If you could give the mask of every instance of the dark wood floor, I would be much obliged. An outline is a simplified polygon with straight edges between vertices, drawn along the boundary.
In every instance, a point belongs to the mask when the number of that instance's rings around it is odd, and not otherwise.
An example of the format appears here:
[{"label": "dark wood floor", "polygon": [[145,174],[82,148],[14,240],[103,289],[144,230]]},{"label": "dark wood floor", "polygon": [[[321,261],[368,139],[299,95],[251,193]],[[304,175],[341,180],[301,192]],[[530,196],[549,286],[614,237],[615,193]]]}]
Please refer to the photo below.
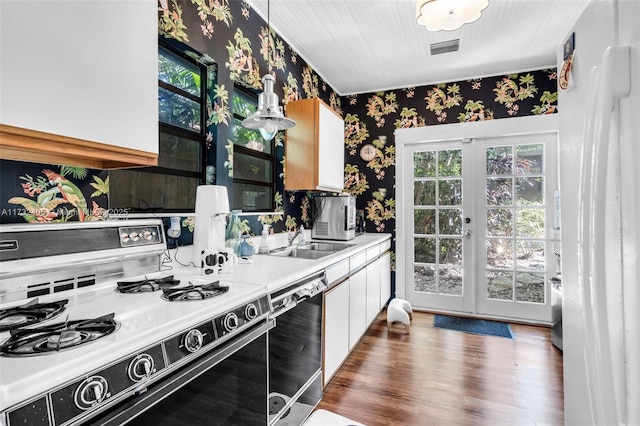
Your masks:
[{"label": "dark wood floor", "polygon": [[387,330],[385,310],[383,311],[324,390],[324,398],[317,407],[331,411],[370,426],[383,425],[537,425],[564,425],[563,395],[562,354],[550,343],[550,328],[511,324],[515,339],[475,335],[433,327],[433,313],[414,312],[410,336],[406,335],[401,325],[394,325],[391,331]]}]

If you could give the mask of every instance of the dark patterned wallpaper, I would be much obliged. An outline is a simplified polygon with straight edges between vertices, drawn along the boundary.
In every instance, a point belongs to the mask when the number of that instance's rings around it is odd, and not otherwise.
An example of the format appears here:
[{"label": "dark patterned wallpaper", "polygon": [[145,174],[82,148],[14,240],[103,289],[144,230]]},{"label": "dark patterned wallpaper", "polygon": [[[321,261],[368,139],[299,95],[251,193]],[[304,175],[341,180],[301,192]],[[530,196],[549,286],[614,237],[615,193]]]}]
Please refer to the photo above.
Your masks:
[{"label": "dark patterned wallpaper", "polygon": [[[234,82],[261,91],[261,78],[270,63],[276,78],[275,90],[283,104],[296,99],[320,97],[345,118],[345,190],[357,196],[358,209],[365,210],[367,232],[395,232],[395,149],[393,132],[398,128],[505,118],[557,112],[556,69],[540,70],[515,74],[341,97],[308,66],[289,45],[271,33],[272,53],[268,56],[269,34],[265,22],[243,1],[171,0],[166,7],[158,9],[159,33],[164,37],[182,42],[200,54],[213,58],[218,66],[217,84],[209,90],[208,122],[216,131],[209,138],[215,183],[230,186],[233,160],[230,102],[234,94]],[[109,179],[106,171],[1,160],[0,165],[0,183],[1,223],[9,223],[103,219],[108,211]],[[276,138],[277,190],[277,207],[285,215],[260,217],[252,220],[272,224],[275,232],[294,229],[300,225],[310,226],[309,194],[304,192],[288,192],[283,190],[284,146],[284,131]],[[182,218],[183,231],[188,231],[193,225],[191,218]],[[360,158],[360,150],[368,144],[371,157]]]}]

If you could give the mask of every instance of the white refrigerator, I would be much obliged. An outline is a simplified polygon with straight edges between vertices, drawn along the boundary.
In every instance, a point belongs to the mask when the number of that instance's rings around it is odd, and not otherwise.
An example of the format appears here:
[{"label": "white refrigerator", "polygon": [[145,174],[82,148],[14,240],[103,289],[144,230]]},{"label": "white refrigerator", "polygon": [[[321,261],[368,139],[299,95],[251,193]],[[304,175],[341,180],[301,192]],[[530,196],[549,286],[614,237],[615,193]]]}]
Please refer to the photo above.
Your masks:
[{"label": "white refrigerator", "polygon": [[567,36],[558,53],[560,87],[558,92],[561,218],[563,309],[563,335],[565,423],[569,425],[640,425],[640,124],[640,0],[592,0]]}]

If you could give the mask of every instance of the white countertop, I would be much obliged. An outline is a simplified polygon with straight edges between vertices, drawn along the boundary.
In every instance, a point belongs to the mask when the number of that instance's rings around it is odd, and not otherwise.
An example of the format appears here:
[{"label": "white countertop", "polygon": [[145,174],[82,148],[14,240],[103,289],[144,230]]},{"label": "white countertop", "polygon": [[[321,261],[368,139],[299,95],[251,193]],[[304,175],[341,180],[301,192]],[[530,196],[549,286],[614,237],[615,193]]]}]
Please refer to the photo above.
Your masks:
[{"label": "white countertop", "polygon": [[[220,273],[219,277],[222,282],[239,283],[259,285],[266,285],[269,292],[276,291],[285,286],[343,260],[391,238],[390,234],[379,233],[361,234],[350,241],[339,241],[353,246],[318,259],[293,258],[273,255],[257,254],[251,257],[251,263],[245,263],[241,260],[229,273]],[[185,273],[189,270],[191,274],[199,274],[199,268],[178,266],[174,261],[171,265],[177,273]],[[187,254],[191,252],[190,247],[179,248],[178,260],[183,253]],[[174,249],[170,253],[175,261]],[[311,240],[321,242],[330,242],[325,240]]]}]

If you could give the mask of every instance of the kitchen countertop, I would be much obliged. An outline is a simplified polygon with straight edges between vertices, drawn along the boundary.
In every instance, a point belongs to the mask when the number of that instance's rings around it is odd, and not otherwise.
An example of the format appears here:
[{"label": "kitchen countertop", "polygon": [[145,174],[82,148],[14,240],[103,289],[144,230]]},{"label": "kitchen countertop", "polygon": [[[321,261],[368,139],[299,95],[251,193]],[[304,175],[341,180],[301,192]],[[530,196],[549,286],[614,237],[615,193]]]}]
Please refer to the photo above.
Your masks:
[{"label": "kitchen countertop", "polygon": [[[312,240],[306,242],[335,242],[352,245],[348,248],[318,259],[308,259],[262,254],[256,254],[251,257],[251,263],[247,263],[242,260],[228,273],[220,273],[219,278],[221,283],[231,285],[235,283],[250,284],[258,286],[267,286],[268,292],[273,292],[307,276],[348,258],[353,255],[383,242],[391,238],[391,234],[379,233],[365,233],[349,241]],[[172,272],[183,275],[193,274],[199,276],[200,268],[179,266],[175,261],[175,251],[172,250]],[[181,247],[180,250],[190,253],[190,247]]]}]

